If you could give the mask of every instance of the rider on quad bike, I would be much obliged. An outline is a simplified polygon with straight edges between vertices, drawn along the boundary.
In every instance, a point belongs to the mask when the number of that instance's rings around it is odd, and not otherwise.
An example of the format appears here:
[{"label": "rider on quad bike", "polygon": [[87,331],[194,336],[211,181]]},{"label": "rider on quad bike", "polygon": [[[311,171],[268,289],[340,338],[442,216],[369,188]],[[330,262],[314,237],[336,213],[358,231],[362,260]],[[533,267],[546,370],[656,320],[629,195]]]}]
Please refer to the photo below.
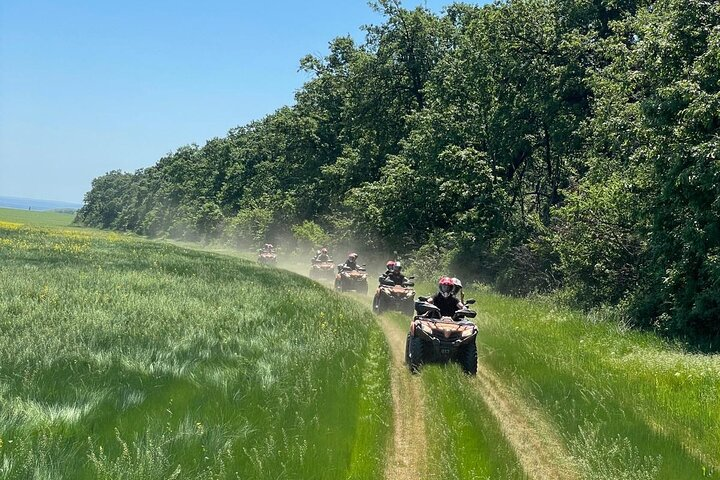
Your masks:
[{"label": "rider on quad bike", "polygon": [[258,252],[258,262],[261,264],[272,265],[276,263],[277,257],[275,250],[272,244],[266,242]]},{"label": "rider on quad bike", "polygon": [[380,314],[388,310],[394,310],[412,315],[415,311],[414,306],[414,295],[415,297],[414,283],[409,281],[412,277],[405,277],[401,272],[402,267],[399,262],[389,261],[386,265],[388,270],[383,275],[379,277],[379,285],[375,293],[373,300],[373,312]]},{"label": "rider on quad bike", "polygon": [[358,253],[350,253],[347,259],[343,265],[342,264],[342,269],[349,270],[357,270],[358,268],[356,261],[358,257]]},{"label": "rider on quad bike", "polygon": [[[417,313],[412,320],[406,342],[405,361],[412,373],[418,372],[422,364],[429,362],[457,362],[465,373],[472,375],[477,373],[477,351],[476,338],[479,330],[474,323],[466,319],[476,317],[476,311],[467,309],[453,293],[455,285],[452,279],[444,276],[438,282],[438,293],[430,298],[420,297],[415,306]],[[468,299],[467,304],[475,303],[473,299]]]},{"label": "rider on quad bike", "polygon": [[387,277],[394,269],[394,267],[396,263],[394,260],[389,260],[386,264],[386,270],[381,276],[381,278]]},{"label": "rider on quad bike", "polygon": [[462,282],[458,278],[454,277],[451,280],[453,281],[454,287],[453,292],[453,296],[454,296],[464,303],[464,295]]},{"label": "rider on quad bike", "polygon": [[331,261],[327,248],[324,247],[319,250],[318,251],[315,256],[312,260],[312,263],[327,262]]},{"label": "rider on quad bike", "polygon": [[427,303],[430,303],[436,306],[440,309],[440,315],[445,316],[452,317],[456,311],[461,310],[465,308],[461,300],[458,299],[454,294],[456,287],[455,283],[451,277],[444,276],[439,279],[438,286],[438,293],[427,299]]},{"label": "rider on quad bike", "polygon": [[[409,280],[401,273],[402,267],[400,262],[391,261],[387,263],[388,270],[380,279],[382,284],[382,278],[392,281],[396,285],[402,285]],[[389,265],[392,263],[392,266]]]},{"label": "rider on quad bike", "polygon": [[358,255],[355,253],[351,253],[345,263],[337,266],[337,273],[335,281],[335,290],[343,292],[352,290],[362,294],[366,294],[368,290],[367,273],[364,265],[358,266],[356,262]]}]

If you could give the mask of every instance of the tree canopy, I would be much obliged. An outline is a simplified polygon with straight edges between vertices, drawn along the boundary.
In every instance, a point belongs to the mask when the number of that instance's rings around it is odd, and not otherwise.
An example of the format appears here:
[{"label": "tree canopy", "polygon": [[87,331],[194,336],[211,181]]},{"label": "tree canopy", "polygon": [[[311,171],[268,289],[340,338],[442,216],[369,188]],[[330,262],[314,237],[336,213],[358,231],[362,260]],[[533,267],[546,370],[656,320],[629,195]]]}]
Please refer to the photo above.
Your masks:
[{"label": "tree canopy", "polygon": [[296,103],[200,146],[183,146],[148,168],[132,173],[113,171],[95,180],[77,219],[85,224],[160,236],[241,243],[318,238],[338,244],[351,240],[359,247],[393,250],[416,259],[418,265],[431,264],[494,284],[499,290],[516,294],[560,290],[577,306],[620,305],[634,322],[670,333],[719,337],[720,328],[720,3],[701,0],[514,0],[483,6],[452,4],[439,16],[421,7],[407,10],[394,0],[380,0],[373,6],[384,14],[384,23],[366,27],[366,40],[360,44],[345,36],[331,40],[327,56],[305,56],[299,64],[312,78],[296,93]]}]

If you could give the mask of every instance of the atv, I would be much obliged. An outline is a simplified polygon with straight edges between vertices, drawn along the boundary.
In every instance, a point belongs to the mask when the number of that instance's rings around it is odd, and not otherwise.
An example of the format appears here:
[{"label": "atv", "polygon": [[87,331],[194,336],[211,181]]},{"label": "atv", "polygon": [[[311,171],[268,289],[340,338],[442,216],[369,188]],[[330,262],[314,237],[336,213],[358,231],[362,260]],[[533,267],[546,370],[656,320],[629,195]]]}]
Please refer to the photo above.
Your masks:
[{"label": "atv", "polygon": [[258,262],[259,264],[268,265],[275,265],[277,260],[277,255],[276,253],[266,252],[260,252],[258,256]]},{"label": "atv", "polygon": [[335,266],[332,261],[314,261],[310,269],[309,276],[312,279],[320,281],[321,280],[332,282],[335,277],[335,272],[334,274]]},{"label": "atv", "polygon": [[[477,371],[477,350],[476,339],[478,331],[476,324],[464,319],[476,317],[476,312],[466,308],[456,311],[452,317],[441,316],[439,308],[431,303],[427,303],[427,297],[419,297],[415,307],[417,313],[411,322],[406,344],[405,361],[411,372],[418,373],[422,364],[432,362],[457,362],[466,374],[475,375]],[[473,304],[475,300],[468,300],[466,304]]]},{"label": "atv", "polygon": [[373,311],[379,315],[386,311],[397,311],[411,315],[414,313],[414,302],[415,290],[413,289],[414,283],[407,281],[399,285],[387,278],[381,277],[380,282],[373,299]]},{"label": "atv", "polygon": [[368,288],[367,273],[364,265],[354,270],[344,266],[345,265],[338,265],[338,272],[335,278],[335,289],[340,292],[355,291],[361,294],[367,294]]}]

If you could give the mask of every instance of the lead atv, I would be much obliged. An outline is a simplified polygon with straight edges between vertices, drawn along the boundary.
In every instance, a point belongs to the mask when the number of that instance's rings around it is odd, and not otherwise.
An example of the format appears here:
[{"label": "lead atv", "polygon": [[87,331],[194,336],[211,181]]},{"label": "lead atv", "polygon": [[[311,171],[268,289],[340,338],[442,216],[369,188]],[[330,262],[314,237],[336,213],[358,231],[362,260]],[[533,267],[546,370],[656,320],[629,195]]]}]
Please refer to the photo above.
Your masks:
[{"label": "lead atv", "polygon": [[[464,319],[476,317],[476,312],[467,308],[456,311],[452,317],[442,316],[438,307],[426,301],[427,297],[419,297],[419,301],[415,303],[416,314],[411,322],[406,342],[405,360],[411,372],[418,373],[422,364],[432,362],[457,362],[466,374],[475,375],[477,371],[477,350],[476,339],[478,331],[476,324]],[[472,304],[475,300],[468,300],[465,304]]]},{"label": "lead atv", "polygon": [[[414,313],[415,291],[412,287],[415,286],[413,282],[407,281],[399,285],[387,278],[381,277],[380,282],[373,299],[373,311],[379,315],[386,311],[397,311],[411,315]],[[412,276],[407,279],[412,279]]]},{"label": "lead atv", "polygon": [[258,256],[258,263],[265,265],[275,265],[277,261],[277,254],[273,252],[260,252]]},{"label": "lead atv", "polygon": [[356,269],[351,269],[342,265],[338,265],[338,272],[335,278],[335,289],[340,292],[355,291],[361,294],[367,294],[368,290],[367,272],[364,265],[359,267]]},{"label": "lead atv", "polygon": [[334,263],[330,260],[326,261],[314,261],[311,266],[309,274],[309,277],[314,280],[332,282],[335,277],[335,267]]}]

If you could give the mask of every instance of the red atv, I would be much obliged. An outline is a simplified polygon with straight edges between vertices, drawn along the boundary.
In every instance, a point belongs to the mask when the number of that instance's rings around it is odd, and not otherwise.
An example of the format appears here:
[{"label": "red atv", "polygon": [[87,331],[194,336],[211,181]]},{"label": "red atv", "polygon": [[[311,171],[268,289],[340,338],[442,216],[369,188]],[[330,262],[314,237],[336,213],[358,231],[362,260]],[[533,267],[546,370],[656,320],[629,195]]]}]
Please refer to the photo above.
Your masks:
[{"label": "red atv", "polygon": [[330,260],[328,261],[315,261],[312,263],[309,275],[310,278],[316,280],[322,280],[330,282],[334,280],[335,276],[335,264]]},{"label": "red atv", "polygon": [[[415,305],[417,314],[411,322],[406,344],[405,360],[411,372],[417,373],[423,363],[452,361],[458,363],[466,374],[475,375],[477,372],[477,350],[476,339],[478,331],[477,326],[472,322],[464,319],[476,317],[476,312],[467,308],[456,311],[452,317],[442,316],[438,307],[426,301],[427,297],[419,297],[419,301]],[[466,304],[473,304],[475,300],[467,300]]]},{"label": "red atv", "polygon": [[[387,278],[381,277],[380,282],[373,299],[373,311],[379,315],[386,311],[397,311],[411,315],[414,313],[415,293],[413,287],[415,283],[407,281],[399,285]],[[409,280],[415,277],[408,277]]]},{"label": "red atv", "polygon": [[364,265],[359,267],[355,270],[348,268],[343,265],[338,265],[338,272],[335,278],[335,289],[340,292],[355,291],[361,294],[367,294],[368,288],[367,273]]}]

